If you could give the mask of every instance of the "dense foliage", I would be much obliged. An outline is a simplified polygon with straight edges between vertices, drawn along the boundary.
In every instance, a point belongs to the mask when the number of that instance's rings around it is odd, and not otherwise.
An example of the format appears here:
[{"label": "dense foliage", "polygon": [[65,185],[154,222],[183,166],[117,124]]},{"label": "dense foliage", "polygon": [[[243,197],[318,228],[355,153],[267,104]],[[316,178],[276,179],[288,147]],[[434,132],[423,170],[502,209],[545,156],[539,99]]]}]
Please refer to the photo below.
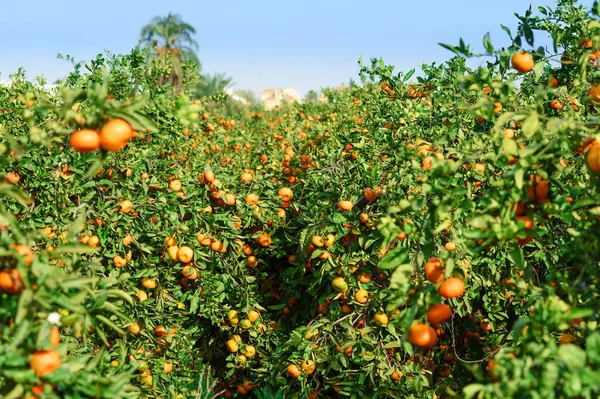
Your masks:
[{"label": "dense foliage", "polygon": [[[600,333],[597,329],[600,212],[598,118],[600,91],[598,16],[570,0],[560,0],[557,6],[522,15],[509,47],[495,50],[488,35],[484,39],[488,65],[471,71],[464,58],[476,55],[463,43],[444,46],[457,54],[446,63],[423,66],[422,76],[415,79],[377,60],[361,66],[362,84],[325,92],[328,102],[285,105],[270,111],[248,110],[221,97],[196,100],[155,83],[172,74],[165,59],[149,64],[145,55],[137,50],[126,56],[98,56],[83,73],[80,63],[57,88],[49,90],[13,74],[10,86],[0,87],[0,393],[4,398],[209,398],[214,396],[401,398],[596,398],[600,393]],[[554,49],[534,48],[534,34],[550,34]]]}]

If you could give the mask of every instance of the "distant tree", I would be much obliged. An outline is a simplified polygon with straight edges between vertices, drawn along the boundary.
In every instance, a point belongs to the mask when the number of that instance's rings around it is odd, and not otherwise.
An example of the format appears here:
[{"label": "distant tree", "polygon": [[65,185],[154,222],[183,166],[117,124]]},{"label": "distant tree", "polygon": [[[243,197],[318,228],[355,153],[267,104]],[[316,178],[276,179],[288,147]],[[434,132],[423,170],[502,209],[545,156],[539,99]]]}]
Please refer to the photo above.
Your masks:
[{"label": "distant tree", "polygon": [[311,102],[315,103],[317,102],[319,97],[317,92],[313,90],[309,90],[305,97],[305,101],[307,102]]},{"label": "distant tree", "polygon": [[258,105],[259,104],[259,100],[256,94],[251,90],[235,90],[234,93],[235,94],[242,98],[243,98],[248,101],[249,106],[254,107]]},{"label": "distant tree", "polygon": [[196,33],[194,27],[183,21],[179,15],[169,13],[166,17],[154,17],[150,22],[141,29],[140,38],[140,44],[150,46],[154,51],[157,57],[153,60],[158,59],[160,66],[167,65],[170,67],[168,73],[161,75],[158,82],[160,85],[169,84],[177,91],[181,89],[183,77],[183,62],[188,59],[197,65],[196,71],[200,71],[201,65],[196,53],[198,48],[198,44],[191,36]]},{"label": "distant tree", "polygon": [[223,91],[234,84],[232,77],[227,77],[226,74],[215,73],[214,75],[207,74],[200,76],[200,81],[196,84],[195,93],[196,97],[210,96]]}]

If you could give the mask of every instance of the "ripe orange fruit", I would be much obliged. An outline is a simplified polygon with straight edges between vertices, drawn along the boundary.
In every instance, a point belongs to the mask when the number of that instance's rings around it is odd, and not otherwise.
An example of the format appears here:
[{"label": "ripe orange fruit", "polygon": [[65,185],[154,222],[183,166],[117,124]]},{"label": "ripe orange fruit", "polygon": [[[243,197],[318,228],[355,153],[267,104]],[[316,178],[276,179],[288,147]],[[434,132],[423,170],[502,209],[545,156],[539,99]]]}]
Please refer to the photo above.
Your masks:
[{"label": "ripe orange fruit", "polygon": [[349,211],[351,210],[353,205],[351,201],[345,200],[343,200],[338,203],[338,207],[341,211],[346,212],[344,211]]},{"label": "ripe orange fruit", "polygon": [[25,265],[30,266],[34,259],[34,254],[31,248],[24,244],[13,244],[10,246],[16,249],[18,254],[24,258],[23,261]]},{"label": "ripe orange fruit", "polygon": [[333,280],[331,284],[333,289],[338,292],[343,293],[344,293],[348,290],[348,286],[344,279],[342,277],[338,277]]},{"label": "ripe orange fruit", "polygon": [[444,273],[443,263],[441,259],[437,257],[431,257],[426,263],[424,267],[425,276],[427,280],[433,283],[438,283],[443,279]]},{"label": "ripe orange fruit", "polygon": [[20,177],[18,173],[14,172],[9,172],[6,178],[8,182],[12,184],[17,183],[20,181]]},{"label": "ripe orange fruit", "polygon": [[136,321],[136,322],[128,326],[128,328],[129,332],[135,335],[139,334],[141,328],[139,324],[140,323]]},{"label": "ripe orange fruit", "polygon": [[363,289],[359,289],[355,294],[355,300],[359,303],[363,304],[367,302],[369,298],[369,294],[367,290]]},{"label": "ripe orange fruit", "polygon": [[494,106],[493,113],[496,114],[502,111],[503,107],[501,103],[499,102],[494,102]]},{"label": "ripe orange fruit", "polygon": [[525,51],[517,52],[513,55],[511,61],[512,67],[519,72],[524,73],[530,72],[534,67],[534,61],[532,57],[529,53]]},{"label": "ripe orange fruit", "polygon": [[260,314],[257,310],[252,309],[252,310],[249,311],[247,317],[250,322],[254,322],[255,321],[259,318]]},{"label": "ripe orange fruit", "polygon": [[59,345],[60,341],[60,332],[57,326],[52,326],[50,333],[50,338],[49,340],[52,346],[56,347]]},{"label": "ripe orange fruit", "polygon": [[163,361],[163,372],[167,374],[171,372],[173,369],[173,363],[169,361],[165,361],[164,363]]},{"label": "ripe orange fruit", "polygon": [[295,364],[290,364],[287,368],[287,372],[289,376],[296,379],[297,378],[301,375],[302,372],[301,371]]},{"label": "ripe orange fruit", "polygon": [[100,240],[99,237],[94,235],[94,236],[89,237],[87,244],[94,248],[99,246],[98,245],[100,244]]},{"label": "ripe orange fruit", "polygon": [[524,224],[524,228],[526,229],[530,229],[530,230],[534,228],[534,226],[533,222],[531,218],[527,216],[517,216],[517,218],[516,218],[518,222],[523,222]]},{"label": "ripe orange fruit", "polygon": [[172,180],[169,184],[169,188],[174,191],[178,192],[179,191],[183,188],[182,187],[181,181],[176,179],[177,180]]},{"label": "ripe orange fruit", "polygon": [[423,169],[427,170],[431,170],[433,163],[434,157],[430,156],[428,156],[423,159],[421,164],[422,164]]},{"label": "ripe orange fruit", "polygon": [[245,200],[249,205],[255,205],[259,200],[259,199],[258,195],[251,193],[246,195]]},{"label": "ripe orange fruit", "polygon": [[233,339],[231,339],[226,342],[226,346],[228,350],[232,353],[234,353],[238,351],[239,347],[238,343]]},{"label": "ripe orange fruit", "polygon": [[592,87],[588,90],[588,94],[592,97],[590,98],[595,102],[600,102],[600,85],[597,85]]},{"label": "ripe orange fruit", "polygon": [[460,278],[456,277],[450,277],[443,282],[439,288],[439,294],[443,297],[448,299],[451,298],[456,298],[460,297],[464,294],[465,288],[465,284]]},{"label": "ripe orange fruit", "polygon": [[600,174],[600,147],[598,146],[594,146],[596,147],[591,147],[588,151],[586,155],[586,162],[589,168],[594,172],[598,174]]},{"label": "ripe orange fruit", "polygon": [[156,335],[164,337],[170,334],[172,336],[176,335],[175,334],[175,329],[171,327],[168,333],[166,329],[163,325],[158,325],[155,329],[154,331]]},{"label": "ripe orange fruit", "polygon": [[179,248],[177,252],[177,256],[176,256],[179,261],[183,263],[188,263],[192,261],[194,254],[193,250],[190,248],[185,246],[180,248]]},{"label": "ripe orange fruit", "polygon": [[34,352],[32,356],[29,361],[30,368],[36,372],[37,376],[42,376],[53,372],[61,366],[62,362],[60,355],[54,350],[43,350]]},{"label": "ripe orange fruit", "polygon": [[144,277],[142,280],[142,286],[143,286],[148,289],[152,289],[156,288],[157,284],[157,280],[154,278]]},{"label": "ripe orange fruit", "polygon": [[556,77],[552,76],[550,76],[548,80],[548,86],[553,88],[558,87],[559,83]]},{"label": "ripe orange fruit", "polygon": [[249,358],[254,356],[256,354],[256,350],[254,346],[252,345],[246,345],[243,350],[243,354],[247,357]]},{"label": "ripe orange fruit", "polygon": [[133,135],[133,130],[130,124],[122,118],[117,118],[110,121],[101,128],[100,135],[100,147],[107,151],[118,151],[125,147]]},{"label": "ripe orange fruit", "polygon": [[199,276],[198,270],[194,267],[190,265],[186,265],[182,270],[182,272],[185,278],[189,280],[196,280]]},{"label": "ripe orange fruit", "polygon": [[70,139],[70,146],[76,151],[80,153],[87,153],[95,151],[100,148],[100,135],[97,131],[93,130],[80,130],[71,134]]},{"label": "ripe orange fruit", "polygon": [[435,345],[437,341],[437,334],[433,328],[424,324],[420,323],[415,323],[409,330],[407,334],[407,338],[408,342],[412,344],[421,348],[429,348]]},{"label": "ripe orange fruit", "polygon": [[168,236],[166,237],[165,238],[165,245],[168,247],[170,247],[174,245],[177,245],[177,239],[174,237]]},{"label": "ripe orange fruit", "polygon": [[278,196],[283,200],[281,201],[287,202],[291,201],[293,197],[293,193],[291,189],[286,187],[285,187],[278,189]]},{"label": "ripe orange fruit", "polygon": [[457,250],[456,249],[457,245],[453,242],[447,242],[445,245],[446,250],[451,251]]},{"label": "ripe orange fruit", "polygon": [[530,181],[531,185],[526,189],[527,195],[530,200],[535,201],[545,200],[548,195],[550,190],[548,181],[544,180],[541,176],[537,175],[536,176],[530,175]]},{"label": "ripe orange fruit", "polygon": [[246,172],[241,175],[240,179],[242,182],[243,183],[250,183],[253,179],[253,178],[252,174]]},{"label": "ripe orange fruit", "polygon": [[331,247],[335,242],[335,237],[333,234],[329,234],[325,237],[324,238],[324,243],[326,247]]},{"label": "ripe orange fruit", "polygon": [[236,204],[236,196],[233,194],[228,193],[226,194],[225,195],[225,202],[228,206],[232,206]]},{"label": "ripe orange fruit", "polygon": [[302,371],[309,375],[313,373],[316,369],[316,365],[314,361],[312,360],[305,360],[300,363],[300,368],[301,366]]},{"label": "ripe orange fruit", "polygon": [[133,203],[132,202],[128,200],[125,200],[120,203],[120,212],[125,213],[130,213],[133,207]]},{"label": "ripe orange fruit", "polygon": [[549,103],[550,108],[557,109],[561,109],[563,108],[563,104],[558,100],[554,99]]},{"label": "ripe orange fruit", "polygon": [[9,271],[4,270],[0,272],[0,290],[1,290],[8,294],[16,294],[22,291],[24,283],[18,270],[17,269],[13,269]]},{"label": "ripe orange fruit", "polygon": [[249,268],[253,268],[257,266],[258,265],[258,261],[256,257],[252,255],[249,255],[247,259],[247,265]]},{"label": "ripe orange fruit", "polygon": [[179,249],[178,246],[174,245],[168,247],[167,252],[169,255],[169,256],[173,262],[177,262],[178,260],[177,254]]},{"label": "ripe orange fruit", "polygon": [[261,233],[258,237],[255,238],[255,242],[257,242],[260,246],[264,247],[268,247],[272,242],[270,235],[265,232]]},{"label": "ripe orange fruit", "polygon": [[452,317],[452,309],[446,304],[435,304],[430,307],[427,312],[427,319],[429,323],[435,325],[440,324],[448,320]]},{"label": "ripe orange fruit", "polygon": [[118,268],[122,268],[126,266],[126,259],[119,255],[118,255],[113,258],[113,264]]},{"label": "ripe orange fruit", "polygon": [[363,271],[363,272],[360,273],[357,278],[359,282],[366,284],[370,282],[372,278],[371,274],[368,273]]},{"label": "ripe orange fruit", "polygon": [[593,44],[593,43],[590,39],[586,37],[579,45],[580,48],[592,48]]},{"label": "ripe orange fruit", "polygon": [[364,190],[363,194],[364,196],[367,201],[373,201],[379,198],[379,197],[376,192],[372,189],[370,188],[368,188]]},{"label": "ripe orange fruit", "polygon": [[315,247],[319,248],[324,246],[324,242],[323,237],[319,236],[313,236],[311,240],[311,242]]}]

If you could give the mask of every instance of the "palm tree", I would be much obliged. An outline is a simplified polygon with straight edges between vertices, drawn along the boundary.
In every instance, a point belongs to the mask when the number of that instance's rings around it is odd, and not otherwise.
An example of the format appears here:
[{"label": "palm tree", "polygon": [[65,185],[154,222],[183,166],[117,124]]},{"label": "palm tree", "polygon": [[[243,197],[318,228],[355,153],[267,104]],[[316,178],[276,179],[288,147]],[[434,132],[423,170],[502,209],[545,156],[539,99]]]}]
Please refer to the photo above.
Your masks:
[{"label": "palm tree", "polygon": [[191,36],[196,33],[194,27],[189,24],[184,22],[179,15],[169,13],[166,17],[156,17],[152,19],[150,23],[142,27],[140,35],[140,44],[152,47],[156,53],[159,62],[165,63],[169,63],[171,68],[168,76],[162,75],[159,79],[159,85],[170,84],[176,90],[180,90],[183,76],[183,60],[190,60],[197,65],[197,71],[199,71],[201,66],[200,62],[195,52],[198,48],[198,44]]},{"label": "palm tree", "polygon": [[219,92],[223,92],[228,87],[233,85],[233,77],[228,77],[224,74],[215,73],[214,75],[207,74],[201,76],[200,81],[196,86],[196,90],[195,93],[197,97],[209,96],[213,95]]}]

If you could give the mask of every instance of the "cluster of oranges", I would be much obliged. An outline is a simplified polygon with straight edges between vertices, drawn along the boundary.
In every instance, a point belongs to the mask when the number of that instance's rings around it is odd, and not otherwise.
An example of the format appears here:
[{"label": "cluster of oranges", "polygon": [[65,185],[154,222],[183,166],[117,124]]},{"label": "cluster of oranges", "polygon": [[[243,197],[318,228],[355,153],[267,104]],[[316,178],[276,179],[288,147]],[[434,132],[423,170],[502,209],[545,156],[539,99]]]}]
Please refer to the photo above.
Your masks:
[{"label": "cluster of oranges", "polygon": [[70,146],[76,151],[80,153],[88,153],[93,152],[101,148],[106,151],[113,152],[123,149],[127,144],[135,135],[135,133],[129,122],[121,118],[115,118],[105,124],[100,131],[88,129],[75,131],[70,135]]}]

